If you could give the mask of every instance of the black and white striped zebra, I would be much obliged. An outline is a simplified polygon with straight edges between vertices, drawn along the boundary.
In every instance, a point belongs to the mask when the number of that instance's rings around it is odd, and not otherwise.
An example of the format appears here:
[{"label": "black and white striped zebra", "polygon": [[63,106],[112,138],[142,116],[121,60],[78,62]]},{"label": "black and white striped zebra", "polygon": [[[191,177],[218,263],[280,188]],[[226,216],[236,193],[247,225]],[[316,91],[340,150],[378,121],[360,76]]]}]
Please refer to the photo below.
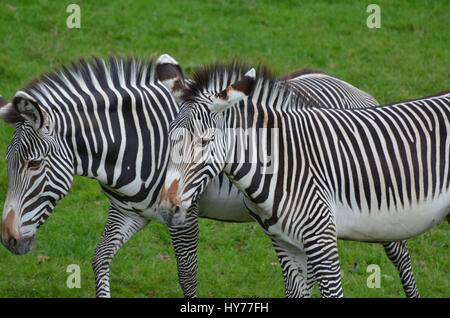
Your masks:
[{"label": "black and white striped zebra", "polygon": [[[39,79],[17,93],[11,104],[3,100],[0,110],[0,117],[16,126],[16,131],[8,151],[9,190],[3,215],[2,230],[2,242],[14,253],[25,253],[33,248],[35,232],[51,213],[57,201],[67,194],[74,174],[84,175],[98,180],[111,201],[106,227],[95,252],[93,267],[96,279],[96,295],[109,296],[109,266],[115,253],[138,231],[143,228],[152,217],[152,207],[162,181],[167,149],[166,130],[178,110],[167,91],[158,81],[159,77],[173,79],[173,75],[183,77],[181,69],[173,59],[161,57],[155,65],[152,61],[124,60],[120,58],[111,58],[107,61],[96,59],[89,63],[82,60],[70,70],[64,67]],[[199,216],[232,221],[250,221],[239,193],[223,176],[216,179],[202,199]],[[180,283],[186,296],[195,296],[196,278],[196,255],[197,221],[196,216],[188,226],[170,229],[177,259]],[[351,92],[353,96],[366,96],[348,84],[341,87],[341,91]],[[410,268],[403,266],[399,271],[413,277]],[[220,200],[222,209],[212,208],[210,203]],[[397,259],[409,258],[407,251],[400,254],[394,254]],[[414,279],[407,283],[415,288]],[[171,61],[169,70],[163,66]],[[285,83],[295,83],[295,79],[291,79]],[[194,207],[191,216],[197,213]],[[311,89],[308,94],[318,90]]]},{"label": "black and white striped zebra", "polygon": [[[277,79],[278,83],[290,88],[297,93],[309,99],[311,106],[349,109],[354,108],[363,108],[378,105],[376,99],[346,82],[336,77],[319,70],[304,68],[293,71]],[[239,203],[239,200],[230,200],[229,196],[234,197],[240,197],[241,193],[234,193],[237,188],[226,184],[230,181],[221,173],[218,178],[213,179],[211,185],[206,188],[206,195],[202,196],[201,213],[200,217],[212,218],[218,220],[239,222],[252,221]],[[180,282],[186,295],[195,295],[197,271],[196,253],[198,229],[197,222],[197,216],[189,213],[187,222],[182,227],[172,234],[172,240],[183,241],[183,244],[174,244],[174,247],[181,246],[185,247],[177,252],[179,263],[187,265],[178,267],[180,274]],[[387,255],[398,271],[407,297],[419,297],[419,295],[412,270],[411,263],[406,241],[382,243]],[[173,92],[180,103],[182,92],[186,87],[180,80],[183,76],[180,66],[169,56],[165,63],[166,73],[170,75],[163,81],[169,89],[176,88]],[[283,272],[285,272],[283,252],[278,250],[274,242]],[[184,230],[190,235],[183,235],[183,240],[178,239]],[[192,80],[185,79],[184,84]],[[310,287],[311,293],[313,285],[311,283]],[[223,209],[216,209],[219,205]]]},{"label": "black and white striped zebra", "polygon": [[109,265],[115,253],[125,243],[155,215],[153,207],[160,190],[166,168],[168,147],[167,132],[170,123],[179,109],[169,91],[155,78],[156,70],[154,61],[112,57],[107,60],[94,58],[90,63],[82,60],[68,68],[64,66],[60,69],[43,76],[15,94],[13,101],[0,108],[0,117],[16,127],[13,139],[7,150],[8,177],[9,181],[7,198],[4,207],[2,225],[2,243],[13,253],[24,254],[33,248],[35,232],[46,220],[59,200],[67,194],[74,175],[86,176],[98,180],[104,192],[111,202],[106,226],[102,237],[97,247],[93,262],[96,281],[96,296],[109,296]]},{"label": "black and white striped zebra", "polygon": [[317,280],[322,297],[342,297],[339,260],[336,241],[338,237],[351,240],[375,242],[403,240],[424,232],[446,217],[450,211],[450,91],[415,100],[363,109],[346,110],[315,107],[306,107],[311,101],[279,85],[259,68],[257,79],[253,69],[244,74],[247,67],[238,63],[228,65],[218,64],[198,69],[191,82],[180,97],[183,102],[179,113],[170,126],[171,158],[162,192],[170,188],[173,193],[170,197],[163,197],[160,202],[160,213],[168,225],[183,221],[188,207],[199,197],[211,179],[223,170],[232,181],[245,195],[247,208],[271,238],[278,253],[283,253],[287,296],[309,296],[311,280]]}]

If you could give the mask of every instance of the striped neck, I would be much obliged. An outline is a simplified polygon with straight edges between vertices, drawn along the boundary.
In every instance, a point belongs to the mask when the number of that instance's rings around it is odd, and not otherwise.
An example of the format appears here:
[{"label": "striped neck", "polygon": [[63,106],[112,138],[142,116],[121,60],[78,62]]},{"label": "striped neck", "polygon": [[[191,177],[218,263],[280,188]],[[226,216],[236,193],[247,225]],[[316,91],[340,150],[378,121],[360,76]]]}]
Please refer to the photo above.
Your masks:
[{"label": "striped neck", "polygon": [[[158,136],[165,134],[170,122],[178,111],[178,107],[165,87],[155,80],[155,68],[152,60],[142,61],[131,58],[127,60],[112,57],[107,61],[95,58],[90,63],[81,60],[69,69],[64,66],[59,70],[42,76],[27,87],[25,91],[37,100],[54,128],[64,149],[69,153],[74,165],[74,174],[93,178],[113,189],[121,188],[137,180],[148,180],[154,168],[165,165],[163,155],[166,151],[163,140],[158,141]],[[153,155],[156,159],[149,158],[154,167],[146,168],[143,163],[147,156]],[[155,155],[149,148],[149,140],[155,147]]]}]

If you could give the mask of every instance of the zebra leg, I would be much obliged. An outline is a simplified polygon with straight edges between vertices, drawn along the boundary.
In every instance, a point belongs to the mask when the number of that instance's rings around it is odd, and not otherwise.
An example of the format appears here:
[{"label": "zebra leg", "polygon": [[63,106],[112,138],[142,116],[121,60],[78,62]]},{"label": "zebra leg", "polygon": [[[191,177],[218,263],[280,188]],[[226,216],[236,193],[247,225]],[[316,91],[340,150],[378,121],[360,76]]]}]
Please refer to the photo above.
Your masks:
[{"label": "zebra leg", "polygon": [[148,221],[136,214],[126,214],[118,211],[112,205],[110,207],[106,224],[103,234],[96,248],[92,264],[94,272],[96,287],[96,297],[110,297],[110,285],[109,278],[111,261],[118,250],[136,233],[148,224]]},{"label": "zebra leg", "polygon": [[315,279],[318,283],[321,296],[325,298],[336,297],[343,297],[343,293],[342,288],[340,272],[340,265],[337,244],[337,236],[336,227],[332,216],[328,208],[323,208],[323,210],[314,215],[311,219],[305,230],[303,237],[303,244],[308,260],[308,266],[311,266]]},{"label": "zebra leg", "polygon": [[313,274],[307,265],[307,259],[305,253],[296,248],[280,242],[278,242],[272,239],[273,246],[277,254],[284,278],[285,282],[285,293],[287,298],[310,297],[314,286]]},{"label": "zebra leg", "polygon": [[179,226],[169,227],[169,231],[171,235],[173,245],[177,261],[178,275],[180,285],[186,298],[192,298],[196,297],[197,277],[198,273],[197,254],[198,232],[198,202],[197,202],[191,206],[187,212],[185,223]]},{"label": "zebra leg", "polygon": [[391,242],[383,243],[383,246],[388,257],[398,270],[403,286],[407,298],[419,298],[420,296],[416,285],[415,280],[411,266],[411,261],[407,246],[407,241],[399,241],[397,242]]},{"label": "zebra leg", "polygon": [[[327,242],[329,243],[321,242],[317,244],[315,243],[309,244],[306,251],[308,256],[308,260],[311,264],[312,269],[315,278],[318,283],[321,296],[325,298],[336,297],[343,297],[343,294],[340,275],[340,266],[336,242]],[[318,239],[319,242],[322,239]]]}]

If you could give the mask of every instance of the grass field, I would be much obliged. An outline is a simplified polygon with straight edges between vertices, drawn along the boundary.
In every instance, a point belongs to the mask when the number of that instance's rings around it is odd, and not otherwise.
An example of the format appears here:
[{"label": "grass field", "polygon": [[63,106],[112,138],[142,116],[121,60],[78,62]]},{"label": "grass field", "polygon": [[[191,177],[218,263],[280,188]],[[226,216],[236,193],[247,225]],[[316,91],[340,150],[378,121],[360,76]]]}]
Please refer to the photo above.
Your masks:
[{"label": "grass field", "polygon": [[[281,74],[300,67],[318,68],[333,74],[372,94],[380,103],[398,101],[427,95],[450,88],[450,1],[376,1],[381,9],[381,29],[369,29],[366,25],[368,1],[228,1],[222,0],[172,1],[24,1],[1,1],[0,6],[0,94],[9,99],[20,88],[41,73],[82,56],[117,54],[143,56],[168,53],[177,59],[188,73],[194,66],[221,58],[238,56],[257,62],[264,62]],[[35,250],[24,256],[14,256],[4,248],[0,247],[0,297],[94,297],[95,291],[91,260],[105,223],[108,204],[95,181],[76,177],[71,193],[60,202],[47,222],[37,233]],[[269,240],[256,224],[235,224],[200,220],[198,297],[284,297],[284,285],[279,265]],[[167,228],[154,221],[119,251],[111,266],[111,289],[113,297],[183,297],[176,276],[176,263]],[[339,241],[344,295],[348,297],[405,297],[395,267],[389,262],[381,245]],[[450,297],[449,223],[443,222],[429,232],[408,241],[418,288],[423,297]],[[81,288],[66,288],[67,266],[72,263],[80,265],[82,277]],[[68,29],[66,6],[74,2],[81,7],[81,28]],[[371,289],[366,286],[368,264],[378,264],[381,269],[381,289]],[[14,131],[12,127],[0,122],[0,157],[3,158]],[[8,186],[5,160],[0,161],[0,204],[4,202]],[[39,263],[42,255],[50,257]],[[319,296],[316,288],[314,296]]]}]

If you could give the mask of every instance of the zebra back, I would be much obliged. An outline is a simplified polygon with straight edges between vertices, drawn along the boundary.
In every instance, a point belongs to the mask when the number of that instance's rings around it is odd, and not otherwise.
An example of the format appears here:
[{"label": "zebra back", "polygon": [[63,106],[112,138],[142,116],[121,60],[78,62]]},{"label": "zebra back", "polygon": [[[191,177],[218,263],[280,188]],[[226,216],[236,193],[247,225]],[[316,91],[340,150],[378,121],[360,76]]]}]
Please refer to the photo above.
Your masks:
[{"label": "zebra back", "polygon": [[290,87],[298,93],[303,95],[309,99],[314,106],[340,109],[361,108],[375,106],[379,104],[376,99],[367,93],[336,77],[319,70],[304,68],[290,73],[277,79],[282,83]]}]

